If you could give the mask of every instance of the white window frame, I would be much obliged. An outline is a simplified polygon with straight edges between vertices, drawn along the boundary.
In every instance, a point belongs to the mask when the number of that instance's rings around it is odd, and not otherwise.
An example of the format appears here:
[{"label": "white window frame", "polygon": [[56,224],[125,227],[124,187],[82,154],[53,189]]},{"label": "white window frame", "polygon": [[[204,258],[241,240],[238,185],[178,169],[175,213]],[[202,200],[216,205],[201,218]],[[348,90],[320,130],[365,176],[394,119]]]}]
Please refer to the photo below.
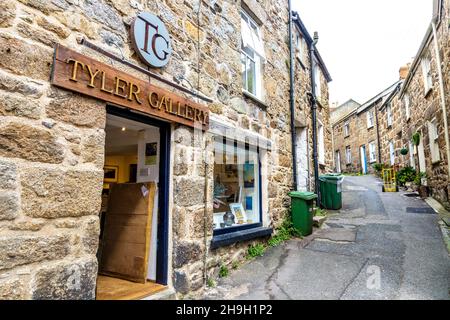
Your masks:
[{"label": "white window frame", "polygon": [[387,127],[393,126],[392,125],[393,121],[392,114],[391,103],[388,103],[386,107],[387,121]]},{"label": "white window frame", "polygon": [[405,109],[405,112],[406,120],[409,120],[410,118],[410,97],[409,93],[406,93],[404,96],[403,100]]},{"label": "white window frame", "polygon": [[345,122],[344,125],[344,137],[348,137],[350,134],[349,122]]},{"label": "white window frame", "polygon": [[300,32],[296,32],[295,35],[296,54],[296,56],[301,63],[303,59],[303,52],[304,54],[303,45],[303,38]]},{"label": "white window frame", "polygon": [[325,164],[325,154],[324,135],[324,128],[323,124],[319,119],[318,121],[318,132],[317,130],[318,138],[318,160],[320,164]]},{"label": "white window frame", "polygon": [[374,112],[373,110],[369,110],[367,113],[367,128],[372,128],[374,125]]},{"label": "white window frame", "polygon": [[439,145],[438,140],[439,136],[437,124],[436,119],[432,119],[431,121],[428,121],[428,126],[429,144],[431,156],[431,160],[433,164],[438,162],[442,159],[440,159]]},{"label": "white window frame", "polygon": [[431,59],[428,53],[422,57],[421,62],[423,79],[424,87],[424,91],[425,95],[432,89],[433,83],[431,71]]},{"label": "white window frame", "polygon": [[389,147],[390,163],[392,167],[395,163],[395,148],[393,140],[390,140],[389,143]]},{"label": "white window frame", "polygon": [[314,71],[315,89],[315,93],[317,98],[320,99],[322,94],[321,89],[321,79],[320,75],[321,75],[319,63],[318,65],[317,61],[314,65]]},{"label": "white window frame", "polygon": [[351,164],[352,161],[351,148],[350,146],[346,146],[346,162],[347,164]]},{"label": "white window frame", "polygon": [[[254,96],[260,100],[263,100],[263,90],[262,67],[265,61],[264,44],[261,36],[261,32],[258,24],[243,10],[241,10],[241,61],[243,84],[243,91]],[[247,64],[250,63],[254,63],[254,69],[253,90],[248,87],[248,81]]]},{"label": "white window frame", "polygon": [[374,141],[370,142],[369,143],[369,159],[370,163],[372,163],[376,162],[377,159],[376,154],[376,145]]},{"label": "white window frame", "polygon": [[410,166],[415,169],[416,165],[415,167],[414,150],[414,146],[412,142],[413,141],[409,141],[409,156]]}]

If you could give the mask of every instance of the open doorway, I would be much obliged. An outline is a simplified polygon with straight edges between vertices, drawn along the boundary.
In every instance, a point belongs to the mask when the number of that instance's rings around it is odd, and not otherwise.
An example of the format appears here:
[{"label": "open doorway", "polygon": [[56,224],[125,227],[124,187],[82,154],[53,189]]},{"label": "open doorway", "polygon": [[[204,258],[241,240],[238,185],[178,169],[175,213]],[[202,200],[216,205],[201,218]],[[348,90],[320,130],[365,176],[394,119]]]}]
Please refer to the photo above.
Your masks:
[{"label": "open doorway", "polygon": [[296,150],[297,154],[297,168],[298,182],[297,191],[309,191],[309,162],[308,133],[308,127],[296,127],[297,135],[296,133],[297,141],[297,146]]},{"label": "open doorway", "polygon": [[141,116],[125,112],[115,108],[108,108],[106,125],[104,179],[102,201],[102,208],[100,214],[100,237],[98,254],[99,266],[99,274],[97,280],[97,299],[102,300],[125,299],[140,299],[165,289],[167,281],[167,206],[165,201],[167,194],[167,173],[168,129],[164,126],[153,125],[153,121],[141,121]]},{"label": "open doorway", "polygon": [[365,145],[362,145],[360,148],[360,152],[361,170],[362,174],[366,174],[368,173],[367,166],[366,149]]}]

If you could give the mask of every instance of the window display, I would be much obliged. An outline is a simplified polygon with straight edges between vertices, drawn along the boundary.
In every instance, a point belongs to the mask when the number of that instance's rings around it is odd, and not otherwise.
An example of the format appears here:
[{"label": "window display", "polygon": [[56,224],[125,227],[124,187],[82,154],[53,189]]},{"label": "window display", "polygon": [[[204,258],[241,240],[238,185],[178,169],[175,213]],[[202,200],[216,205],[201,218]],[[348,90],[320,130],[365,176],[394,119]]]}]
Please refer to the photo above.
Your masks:
[{"label": "window display", "polygon": [[260,212],[260,205],[259,156],[257,148],[233,141],[228,141],[221,137],[216,139],[214,150],[215,155],[214,172],[214,197],[213,201],[214,211],[214,229],[216,230],[231,227],[238,227],[261,223]]}]

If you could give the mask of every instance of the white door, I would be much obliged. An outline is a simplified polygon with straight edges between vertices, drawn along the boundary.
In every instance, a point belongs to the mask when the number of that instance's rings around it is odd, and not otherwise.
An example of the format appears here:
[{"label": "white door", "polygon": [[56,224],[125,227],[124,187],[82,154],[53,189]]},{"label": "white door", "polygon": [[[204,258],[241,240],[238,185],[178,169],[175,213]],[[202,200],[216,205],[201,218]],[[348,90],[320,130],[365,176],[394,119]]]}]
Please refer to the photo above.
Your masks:
[{"label": "white door", "polygon": [[341,166],[340,151],[336,151],[336,155],[335,159],[336,163],[336,171],[337,173],[341,173]]},{"label": "white door", "polygon": [[424,148],[423,139],[423,135],[424,134],[420,133],[420,142],[417,148],[418,148],[419,166],[420,173],[421,172],[426,172],[426,166]]},{"label": "white door", "polygon": [[308,154],[309,154],[307,138],[308,136],[308,130],[305,126],[304,128],[297,128],[297,169],[298,185],[297,187],[298,191],[307,191],[309,183],[309,164],[308,160],[309,158]]}]

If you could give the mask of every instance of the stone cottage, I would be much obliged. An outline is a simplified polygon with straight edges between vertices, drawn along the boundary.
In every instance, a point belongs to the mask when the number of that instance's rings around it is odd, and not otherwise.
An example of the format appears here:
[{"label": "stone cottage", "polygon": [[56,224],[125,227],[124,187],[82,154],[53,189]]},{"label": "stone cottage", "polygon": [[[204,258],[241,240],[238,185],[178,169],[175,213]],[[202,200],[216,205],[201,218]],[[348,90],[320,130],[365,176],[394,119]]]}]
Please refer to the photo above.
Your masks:
[{"label": "stone cottage", "polygon": [[[398,81],[385,89],[367,101],[336,120],[333,124],[333,138],[336,163],[336,171],[350,173],[360,173],[365,174],[373,172],[373,164],[377,163],[380,156],[379,152],[380,148],[380,133],[378,129],[378,110],[383,103],[397,87]],[[337,111],[342,108],[338,107]]]},{"label": "stone cottage", "polygon": [[[249,246],[270,236],[289,215],[290,198],[286,195],[293,187],[293,165],[289,102],[289,10],[287,1],[176,1],[96,0],[68,1],[0,0],[0,299],[137,299],[161,297],[193,297],[202,293],[208,279],[215,277],[221,267],[243,260]],[[310,103],[311,73],[315,72],[318,107],[317,138],[321,173],[332,167],[331,133],[327,84],[331,78],[318,51],[311,55],[312,39],[296,13],[294,18],[295,70],[295,130],[299,131],[298,165],[304,182],[302,189],[312,189],[312,127]]]},{"label": "stone cottage", "polygon": [[[394,162],[402,166],[408,165],[425,174],[423,184],[427,186],[429,194],[448,208],[449,204],[449,161],[450,153],[448,124],[449,120],[448,106],[450,101],[449,91],[450,81],[449,72],[450,58],[450,44],[448,20],[449,16],[449,1],[445,0],[434,1],[433,17],[414,60],[408,67],[409,71],[398,93],[392,101],[392,109],[399,124],[395,130],[396,140],[384,141],[384,161]],[[397,154],[400,147],[408,150],[408,154],[404,156]],[[418,144],[415,143],[413,137],[417,137]],[[394,143],[394,148],[390,147],[390,143]]]}]

